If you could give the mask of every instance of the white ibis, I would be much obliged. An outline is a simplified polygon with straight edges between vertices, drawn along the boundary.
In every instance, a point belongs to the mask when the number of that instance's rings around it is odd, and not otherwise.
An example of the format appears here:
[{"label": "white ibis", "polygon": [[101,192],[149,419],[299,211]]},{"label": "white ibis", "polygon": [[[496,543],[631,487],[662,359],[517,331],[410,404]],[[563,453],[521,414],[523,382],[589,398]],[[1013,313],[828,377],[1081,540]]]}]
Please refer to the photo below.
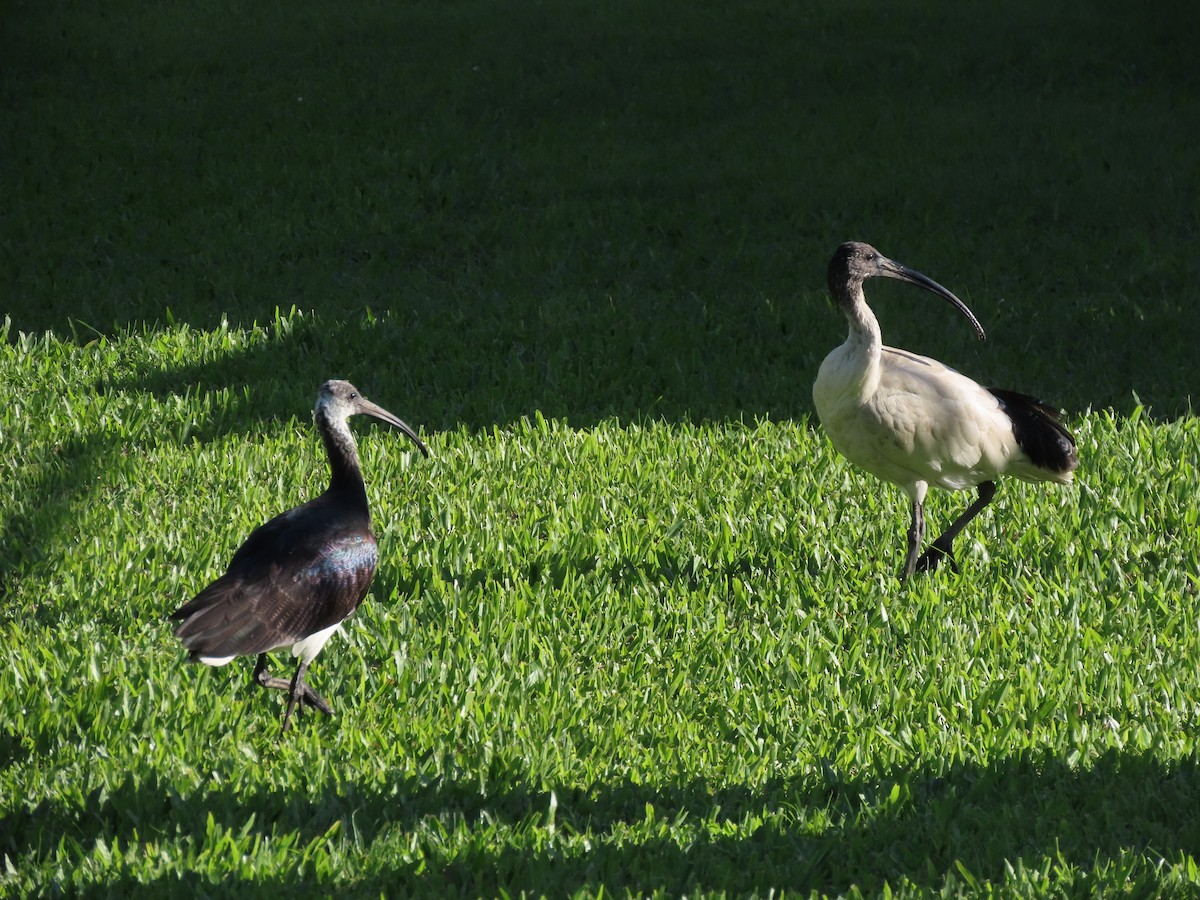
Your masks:
[{"label": "white ibis", "polygon": [[[289,699],[281,729],[286,732],[296,705],[307,705],[329,715],[333,712],[326,700],[304,681],[307,668],[326,642],[355,611],[370,587],[378,556],[356,444],[347,422],[351,415],[367,414],[397,427],[428,457],[428,450],[412,428],[386,410],[366,399],[347,381],[330,380],[320,387],[313,417],[328,454],[331,476],[328,489],[313,500],[284,512],[254,530],[233,556],[226,573],[169,616],[181,622],[174,630],[193,660],[220,667],[239,655],[258,654],[253,680],[262,687],[289,690]],[[299,660],[291,680],[269,676],[267,653],[287,646]]]},{"label": "white ibis", "polygon": [[[954,538],[994,497],[997,477],[1008,475],[1024,481],[1070,483],[1078,461],[1074,439],[1053,410],[1037,399],[1015,392],[985,387],[935,360],[883,345],[878,321],[866,303],[862,282],[871,276],[885,276],[910,282],[947,300],[969,319],[981,340],[985,334],[977,319],[958,297],[928,277],[886,257],[867,244],[848,241],[837,248],[828,266],[828,289],[849,323],[848,338],[822,362],[812,391],[817,413],[835,448],[850,462],[883,480],[900,486],[911,500],[912,517],[901,581],[918,571],[933,571],[944,557],[956,573],[959,569],[951,550]],[[929,486],[952,491],[978,487],[978,498],[921,554],[925,529],[924,504]]]}]

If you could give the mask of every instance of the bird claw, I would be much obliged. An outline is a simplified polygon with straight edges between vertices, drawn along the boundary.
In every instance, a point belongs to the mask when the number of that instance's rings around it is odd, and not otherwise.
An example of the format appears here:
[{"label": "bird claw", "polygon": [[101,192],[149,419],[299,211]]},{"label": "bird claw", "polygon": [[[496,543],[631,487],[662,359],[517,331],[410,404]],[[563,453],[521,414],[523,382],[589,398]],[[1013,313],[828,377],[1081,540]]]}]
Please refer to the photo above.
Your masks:
[{"label": "bird claw", "polygon": [[918,559],[915,566],[915,572],[931,572],[936,570],[938,566],[944,559],[955,574],[959,574],[960,569],[950,549],[940,547],[935,543],[928,548]]},{"label": "bird claw", "polygon": [[326,700],[306,684],[302,699],[301,707],[308,707],[318,710],[328,716],[332,714],[332,709]]},{"label": "bird claw", "polygon": [[284,716],[281,733],[286,733],[289,729],[294,712],[298,719],[306,708],[316,709],[328,716],[332,716],[332,710],[327,701],[308,685],[304,683],[301,690],[294,692],[289,702]]}]

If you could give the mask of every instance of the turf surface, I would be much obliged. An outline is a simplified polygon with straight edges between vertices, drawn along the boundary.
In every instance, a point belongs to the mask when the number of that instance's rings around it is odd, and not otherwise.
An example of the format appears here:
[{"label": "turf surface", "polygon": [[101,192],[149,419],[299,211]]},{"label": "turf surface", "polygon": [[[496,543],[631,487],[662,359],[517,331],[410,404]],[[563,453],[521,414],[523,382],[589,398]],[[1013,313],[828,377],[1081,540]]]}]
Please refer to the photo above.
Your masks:
[{"label": "turf surface", "polygon": [[[0,284],[0,602],[0,894],[608,895],[1185,895],[1200,885],[1200,782],[1196,746],[1200,558],[1194,344],[1200,97],[1185,7],[1024,3],[983,10],[950,4],[710,3],[192,3],[9,3],[0,32]],[[1074,488],[1002,484],[996,502],[961,538],[962,571],[897,585],[907,504],[836,456],[811,412],[810,382],[845,327],[824,296],[824,265],[834,245],[860,238],[944,283],[970,304],[989,332],[984,344],[945,305],[900,284],[867,285],[888,342],[937,357],[987,382],[1037,394],[1066,410],[1083,462]],[[370,598],[309,671],[337,714],[303,718],[279,741],[280,698],[251,688],[249,659],[218,670],[187,666],[163,616],[218,574],[251,527],[324,487],[324,462],[308,416],[319,383],[337,375],[422,430],[435,457],[425,462],[388,429],[356,422],[383,557]],[[965,496],[932,496],[931,531],[959,510]]]}]

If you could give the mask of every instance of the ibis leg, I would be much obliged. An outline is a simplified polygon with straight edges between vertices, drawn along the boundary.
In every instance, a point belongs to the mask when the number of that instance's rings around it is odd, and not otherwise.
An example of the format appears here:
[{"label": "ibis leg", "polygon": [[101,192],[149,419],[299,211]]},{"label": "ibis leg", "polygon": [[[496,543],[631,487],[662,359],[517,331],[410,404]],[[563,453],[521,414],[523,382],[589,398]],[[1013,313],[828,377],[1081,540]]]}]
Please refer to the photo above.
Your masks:
[{"label": "ibis leg", "polygon": [[267,670],[267,653],[259,654],[253,676],[256,683],[264,688],[283,689],[290,689],[291,685],[290,680],[270,676]]},{"label": "ibis leg", "polygon": [[919,552],[923,539],[925,528],[923,505],[922,501],[914,499],[912,503],[912,519],[907,535],[907,553],[905,563],[900,578],[902,582],[913,574],[917,565]]},{"label": "ibis leg", "polygon": [[301,708],[306,704],[319,710],[327,715],[332,715],[332,710],[326,700],[306,683],[304,677],[308,667],[308,662],[302,659],[298,663],[296,670],[289,687],[289,701],[283,722],[282,731],[286,732],[289,728],[291,716],[299,703]]},{"label": "ibis leg", "polygon": [[952,552],[952,542],[968,523],[982,511],[992,500],[996,491],[995,482],[989,481],[980,484],[978,488],[978,496],[931,545],[916,562],[916,571],[934,571],[944,557],[956,574],[960,571]]},{"label": "ibis leg", "polygon": [[283,731],[287,729],[290,718],[297,702],[319,710],[327,715],[332,715],[332,710],[327,701],[304,681],[303,675],[307,668],[307,663],[299,663],[295,676],[291,680],[272,676],[267,671],[267,653],[259,655],[253,675],[255,682],[265,688],[281,689],[289,692],[289,706],[285,716]]}]

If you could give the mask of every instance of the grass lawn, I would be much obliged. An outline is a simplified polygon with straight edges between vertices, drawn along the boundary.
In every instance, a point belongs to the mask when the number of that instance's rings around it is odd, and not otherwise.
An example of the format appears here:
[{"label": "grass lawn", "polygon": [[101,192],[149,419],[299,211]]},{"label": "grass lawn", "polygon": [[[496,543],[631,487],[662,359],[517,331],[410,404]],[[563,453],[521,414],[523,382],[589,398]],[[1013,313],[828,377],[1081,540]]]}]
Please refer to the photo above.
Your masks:
[{"label": "grass lawn", "polygon": [[[154,5],[10,2],[0,36],[0,646],[0,896],[525,896],[1186,896],[1200,889],[1200,427],[1192,416],[1200,254],[1200,77],[1182,3],[1140,11],[1125,4],[747,3],[239,3],[198,0]],[[908,503],[837,456],[812,413],[810,383],[846,327],[825,296],[824,264],[839,241],[864,239],[958,292],[989,331],[984,343],[943,302],[898,283],[867,284],[887,342],[938,357],[987,383],[1035,393],[1066,410],[1083,462],[1072,488],[1007,483],[956,546],[963,569],[898,584]],[[423,432],[432,460],[387,428],[355,420],[382,557],[370,597],[309,670],[336,715],[303,718],[280,740],[281,696],[251,686],[249,658],[217,670],[189,665],[163,617],[216,576],[254,525],[323,489],[327,471],[309,413],[320,382],[342,376]],[[935,534],[968,500],[935,491],[926,508]]]}]

